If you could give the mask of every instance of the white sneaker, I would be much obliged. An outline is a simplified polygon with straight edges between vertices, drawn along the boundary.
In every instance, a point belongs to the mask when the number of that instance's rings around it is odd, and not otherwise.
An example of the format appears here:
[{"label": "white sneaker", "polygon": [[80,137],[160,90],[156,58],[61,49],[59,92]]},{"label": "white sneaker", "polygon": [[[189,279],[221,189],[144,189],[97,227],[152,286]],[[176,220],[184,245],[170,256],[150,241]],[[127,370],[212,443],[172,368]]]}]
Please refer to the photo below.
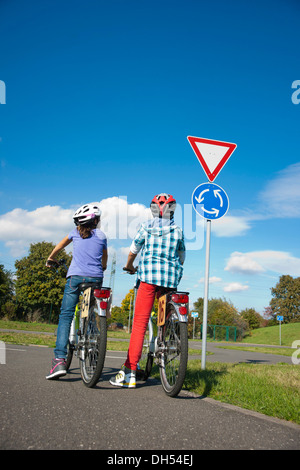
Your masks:
[{"label": "white sneaker", "polygon": [[136,386],[136,371],[129,369],[123,365],[121,369],[116,376],[109,381],[112,385],[120,387],[129,388],[135,388]]}]

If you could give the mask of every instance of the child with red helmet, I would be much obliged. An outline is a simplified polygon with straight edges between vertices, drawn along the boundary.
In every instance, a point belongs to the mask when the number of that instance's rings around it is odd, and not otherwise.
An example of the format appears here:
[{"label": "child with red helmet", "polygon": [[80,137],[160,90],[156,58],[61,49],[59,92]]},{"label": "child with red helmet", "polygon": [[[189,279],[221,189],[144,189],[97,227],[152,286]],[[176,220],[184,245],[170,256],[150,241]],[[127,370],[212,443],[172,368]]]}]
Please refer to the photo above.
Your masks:
[{"label": "child with red helmet", "polygon": [[[110,384],[121,387],[134,388],[136,384],[136,369],[141,356],[144,338],[156,294],[161,288],[168,289],[176,289],[182,277],[185,254],[185,248],[183,230],[174,223],[174,214],[176,206],[176,202],[172,195],[161,193],[153,198],[150,205],[153,219],[146,223],[142,224],[131,245],[127,263],[124,269],[132,273],[137,272],[139,284],[136,300],[132,331],[126,361],[117,375],[110,380]],[[139,251],[142,255],[137,269],[132,265]]]}]

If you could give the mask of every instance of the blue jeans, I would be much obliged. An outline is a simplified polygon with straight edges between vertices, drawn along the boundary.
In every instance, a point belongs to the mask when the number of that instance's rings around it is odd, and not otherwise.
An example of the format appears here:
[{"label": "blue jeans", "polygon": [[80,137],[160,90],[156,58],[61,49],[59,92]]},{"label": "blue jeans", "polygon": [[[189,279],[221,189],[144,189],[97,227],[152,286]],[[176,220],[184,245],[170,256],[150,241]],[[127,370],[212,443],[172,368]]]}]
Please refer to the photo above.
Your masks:
[{"label": "blue jeans", "polygon": [[70,276],[67,280],[64,292],[61,308],[61,312],[59,318],[59,322],[57,332],[56,346],[54,350],[55,358],[67,358],[67,349],[69,337],[70,329],[73,318],[75,312],[75,308],[78,302],[79,298],[81,292],[79,288],[79,284],[86,282],[94,282],[101,286],[102,286],[103,278],[88,277],[76,276]]}]

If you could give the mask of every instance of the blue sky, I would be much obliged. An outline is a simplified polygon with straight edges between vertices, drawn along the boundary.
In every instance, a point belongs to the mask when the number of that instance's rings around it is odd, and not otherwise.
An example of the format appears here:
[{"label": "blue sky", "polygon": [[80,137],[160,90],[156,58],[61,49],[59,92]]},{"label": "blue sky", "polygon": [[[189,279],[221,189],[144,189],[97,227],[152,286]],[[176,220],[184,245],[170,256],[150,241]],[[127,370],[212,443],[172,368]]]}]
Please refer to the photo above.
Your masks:
[{"label": "blue sky", "polygon": [[[6,85],[6,103],[0,106],[0,262],[13,271],[15,260],[26,254],[30,243],[43,240],[57,242],[72,228],[72,211],[85,202],[100,201],[103,208],[103,226],[109,233],[110,261],[114,252],[117,256],[117,271],[115,281],[115,302],[120,302],[132,284],[132,278],[122,274],[122,267],[130,242],[130,236],[120,239],[113,235],[111,213],[119,210],[123,203],[132,220],[135,214],[145,217],[151,198],[159,192],[168,192],[176,198],[183,214],[189,214],[193,189],[208,180],[187,140],[188,135],[237,143],[237,149],[214,182],[227,192],[230,202],[229,212],[218,222],[212,221],[210,273],[210,297],[226,297],[239,309],[255,307],[261,314],[271,299],[270,290],[282,274],[300,275],[299,221],[300,213],[300,105],[292,102],[293,82],[300,79],[299,42],[299,24],[300,4],[295,0],[253,1],[139,0],[33,1],[1,0],[0,5],[1,28],[0,33],[1,55],[0,78]],[[203,295],[205,260],[204,227],[201,219],[194,213],[188,231],[197,229],[197,242],[190,241],[181,288],[190,291],[192,302]]]}]

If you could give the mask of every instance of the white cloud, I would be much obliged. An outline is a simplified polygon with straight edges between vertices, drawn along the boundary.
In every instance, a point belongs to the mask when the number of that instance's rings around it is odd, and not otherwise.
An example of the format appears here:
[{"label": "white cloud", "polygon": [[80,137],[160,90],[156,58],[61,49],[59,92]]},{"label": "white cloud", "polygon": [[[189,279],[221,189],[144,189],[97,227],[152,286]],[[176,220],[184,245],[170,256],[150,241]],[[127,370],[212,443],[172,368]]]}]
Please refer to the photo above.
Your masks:
[{"label": "white cloud", "polygon": [[244,291],[249,289],[249,286],[247,285],[242,285],[241,283],[237,282],[233,282],[225,285],[223,290],[225,291],[223,292],[237,292]]},{"label": "white cloud", "polygon": [[[30,211],[18,208],[0,216],[0,241],[4,242],[13,257],[19,257],[27,253],[30,244],[42,241],[49,241],[57,243],[75,227],[73,221],[72,217],[77,207],[65,209],[59,206],[53,206],[47,205]],[[124,199],[114,197],[102,200],[99,204],[102,211],[101,228],[106,234],[109,240],[122,239],[130,241],[134,236],[140,223],[150,217],[150,210],[139,204],[130,204]]]},{"label": "white cloud", "polygon": [[212,226],[212,232],[218,237],[227,237],[240,236],[245,235],[247,231],[251,228],[249,221],[246,217],[229,216],[227,215],[224,217],[213,221]]},{"label": "white cloud", "polygon": [[263,211],[270,217],[277,217],[281,218],[294,217],[300,217],[300,162],[289,166],[278,173],[274,180],[270,181],[267,185],[264,191],[260,193],[259,197],[262,203]]},{"label": "white cloud", "polygon": [[109,239],[117,239],[122,240],[133,239],[140,224],[151,217],[151,211],[143,205],[138,203],[129,204],[125,198],[112,197],[103,200],[99,203],[102,213],[101,228],[106,234]]},{"label": "white cloud", "polygon": [[225,268],[225,271],[230,271],[235,273],[250,274],[256,274],[260,273],[264,271],[263,267],[252,258],[249,253],[233,252],[230,257]]},{"label": "white cloud", "polygon": [[269,270],[280,274],[288,274],[292,276],[299,276],[300,270],[300,259],[292,256],[290,253],[286,252],[269,250],[263,251],[256,251],[245,253],[236,252],[232,253],[224,270],[236,273],[249,274],[259,274]]},{"label": "white cloud", "polygon": [[299,276],[300,272],[300,258],[293,257],[290,253],[281,251],[265,250],[267,251],[259,251],[248,253],[252,258],[258,260],[265,270],[270,270],[282,274],[288,274],[292,276]]},{"label": "white cloud", "polygon": [[74,211],[71,209],[64,209],[59,206],[46,206],[30,211],[18,208],[0,216],[0,240],[4,242],[13,256],[17,257],[25,254],[27,249],[31,243],[42,241],[52,241],[56,243],[66,235],[71,229],[73,225],[72,218]]}]

